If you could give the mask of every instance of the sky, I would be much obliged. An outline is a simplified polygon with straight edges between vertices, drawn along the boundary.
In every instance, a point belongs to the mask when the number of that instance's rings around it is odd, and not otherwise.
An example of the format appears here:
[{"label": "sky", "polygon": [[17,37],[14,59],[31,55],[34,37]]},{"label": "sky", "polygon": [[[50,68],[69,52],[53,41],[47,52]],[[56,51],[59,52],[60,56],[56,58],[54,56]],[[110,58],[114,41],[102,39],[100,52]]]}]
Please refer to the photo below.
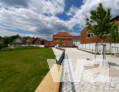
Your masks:
[{"label": "sky", "polygon": [[95,10],[99,3],[102,3],[105,9],[110,8],[112,17],[113,18],[119,15],[119,0],[0,0],[0,36],[10,36],[19,34],[21,36],[25,36],[38,37],[43,38],[48,40],[52,40],[52,35],[57,33],[63,31],[67,32],[73,35],[80,35],[81,30],[85,27],[87,17],[90,18],[90,12],[91,10]]}]

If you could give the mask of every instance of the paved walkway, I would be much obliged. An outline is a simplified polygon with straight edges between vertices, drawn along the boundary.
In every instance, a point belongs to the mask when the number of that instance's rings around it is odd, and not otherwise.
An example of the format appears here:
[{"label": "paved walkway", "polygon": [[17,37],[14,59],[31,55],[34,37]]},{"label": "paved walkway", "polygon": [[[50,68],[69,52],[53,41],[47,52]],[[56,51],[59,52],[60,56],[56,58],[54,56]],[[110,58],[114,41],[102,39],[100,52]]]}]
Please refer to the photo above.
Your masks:
[{"label": "paved walkway", "polygon": [[[68,62],[67,60],[64,61],[63,66],[63,74],[62,78],[63,82],[62,83],[62,87],[61,92],[119,92],[118,89],[119,91],[119,76],[108,80],[108,76],[105,77],[105,75],[101,75],[101,77],[99,74],[103,74],[104,74],[110,71],[104,68],[97,68],[97,70],[90,69],[86,70],[84,67],[86,64],[90,66],[92,62],[92,61],[95,57],[95,55],[82,51],[79,50],[75,48],[65,48],[66,55],[66,59],[68,59],[67,58],[71,60],[71,62]],[[111,66],[112,67],[119,69],[119,58],[114,57],[110,56],[107,56],[107,60]],[[75,70],[75,67],[78,71],[75,76],[73,73],[73,70]],[[96,77],[94,82],[94,78],[92,83],[92,77]],[[101,56],[99,55],[96,57],[101,58]],[[104,78],[105,81],[106,79],[106,82],[102,82]],[[104,69],[105,71],[105,72],[103,71]],[[96,80],[99,79],[99,81]],[[76,82],[77,80],[79,82]],[[78,64],[78,69],[77,67]],[[119,74],[119,71],[117,71],[118,72]],[[98,75],[98,73],[99,71],[99,73]],[[74,80],[75,82],[73,82]],[[79,59],[81,60],[78,60]]]},{"label": "paved walkway", "polygon": [[55,55],[57,60],[59,60],[60,56],[62,55],[63,51],[60,50],[55,48],[52,48],[53,51]]}]

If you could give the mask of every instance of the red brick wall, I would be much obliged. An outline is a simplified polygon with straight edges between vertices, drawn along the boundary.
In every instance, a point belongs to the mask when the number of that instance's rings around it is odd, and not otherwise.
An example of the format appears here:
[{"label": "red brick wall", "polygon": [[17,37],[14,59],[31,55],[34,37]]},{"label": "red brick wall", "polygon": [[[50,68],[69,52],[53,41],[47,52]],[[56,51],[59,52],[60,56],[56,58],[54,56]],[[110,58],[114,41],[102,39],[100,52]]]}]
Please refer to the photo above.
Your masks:
[{"label": "red brick wall", "polygon": [[[71,37],[61,37],[53,36],[53,40],[56,45],[57,43],[59,47],[60,46],[60,42],[62,39],[62,43],[63,43],[65,47],[68,47],[68,43],[69,44],[71,48],[72,46],[72,41],[73,43],[72,39],[72,35]],[[54,40],[57,39],[59,41]],[[70,40],[70,41],[67,40],[71,39]],[[63,40],[64,40],[64,41],[63,42]]]},{"label": "red brick wall", "polygon": [[[88,37],[88,33],[87,28],[85,28],[81,31],[80,40],[81,44],[92,43],[100,43],[102,41],[96,36]],[[110,41],[108,37],[102,42],[109,43],[110,43]]]},{"label": "red brick wall", "polygon": [[[46,47],[54,47],[55,45],[56,44],[52,41],[46,41],[45,44]],[[50,45],[49,46],[49,44],[50,44]]]},{"label": "red brick wall", "polygon": [[[71,48],[72,46],[72,41],[73,43],[72,37],[73,36],[65,32],[59,32],[58,34],[54,35],[53,36],[53,41],[47,41],[45,45],[47,47],[51,47],[52,45],[52,47],[56,45],[54,44],[58,44],[58,46],[60,46],[60,42],[62,39],[62,43],[63,43],[65,47],[68,47],[69,44]],[[50,43],[50,45],[47,44]],[[56,39],[57,39],[57,40],[56,41]],[[64,41],[63,42],[63,40],[64,40]],[[71,41],[68,41],[69,40]]]}]

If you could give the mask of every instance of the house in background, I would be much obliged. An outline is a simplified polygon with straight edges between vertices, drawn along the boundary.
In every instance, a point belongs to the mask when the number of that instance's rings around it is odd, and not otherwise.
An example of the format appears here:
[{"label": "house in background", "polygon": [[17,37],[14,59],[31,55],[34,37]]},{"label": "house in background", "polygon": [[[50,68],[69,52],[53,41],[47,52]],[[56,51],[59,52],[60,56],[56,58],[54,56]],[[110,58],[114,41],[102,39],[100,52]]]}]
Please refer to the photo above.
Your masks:
[{"label": "house in background", "polygon": [[78,47],[80,44],[80,36],[73,36],[73,46],[74,46]]},{"label": "house in background", "polygon": [[[96,42],[98,44],[97,51],[100,52],[101,52],[101,41],[97,36],[92,33],[88,32],[86,26],[81,32],[80,38],[80,42],[79,49],[81,49],[92,52],[95,52],[95,48]],[[109,37],[108,37],[103,41],[104,43],[105,45],[106,43],[106,52],[113,52],[113,48],[115,45],[113,42],[112,44]],[[117,17],[111,20],[112,21],[116,20],[116,23],[119,27],[119,16],[117,16]],[[119,48],[119,43],[116,43],[116,47]]]},{"label": "house in background", "polygon": [[45,39],[37,38],[36,38],[33,43],[36,45],[44,45],[46,41]]},{"label": "house in background", "polygon": [[72,47],[73,46],[72,43],[73,42],[72,35],[71,35],[66,32],[60,32],[54,35],[53,36],[53,41],[46,41],[45,46],[48,47],[61,46],[61,43],[63,47]]},{"label": "house in background", "polygon": [[25,44],[28,45],[33,45],[35,40],[35,38],[32,38],[30,37],[26,39]]},{"label": "house in background", "polygon": [[21,37],[17,37],[17,38],[13,40],[12,44],[16,46],[21,46],[25,44],[25,40],[27,39]]},{"label": "house in background", "polygon": [[17,37],[17,38],[13,40],[12,44],[16,46],[31,46],[44,47],[45,42],[46,40],[45,39],[37,38],[28,37],[28,38]]}]

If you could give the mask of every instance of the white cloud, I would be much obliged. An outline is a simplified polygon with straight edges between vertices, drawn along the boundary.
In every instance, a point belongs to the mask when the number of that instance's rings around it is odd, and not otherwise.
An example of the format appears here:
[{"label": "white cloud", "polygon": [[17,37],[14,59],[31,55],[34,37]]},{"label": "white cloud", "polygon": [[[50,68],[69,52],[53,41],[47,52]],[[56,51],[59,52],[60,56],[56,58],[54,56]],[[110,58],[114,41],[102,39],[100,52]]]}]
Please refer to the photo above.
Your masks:
[{"label": "white cloud", "polygon": [[30,8],[35,11],[39,13],[45,13],[53,15],[60,13],[62,13],[64,11],[65,3],[64,4],[65,0],[32,0],[30,4],[29,5]]},{"label": "white cloud", "polygon": [[[0,36],[4,37],[5,36],[10,36],[19,34],[20,36],[24,37],[28,36],[33,37],[40,37],[42,36],[30,34],[25,34],[17,32],[13,32],[4,30],[1,31],[0,32]],[[44,37],[42,35],[43,39]]]},{"label": "white cloud", "polygon": [[74,6],[73,5],[67,13],[65,13],[69,16],[71,16],[75,15],[75,14],[78,10],[79,9]]},{"label": "white cloud", "polygon": [[[90,15],[90,11],[93,10],[95,10],[99,4],[100,3],[102,3],[105,9],[110,8],[111,8],[111,12],[112,18],[113,18],[118,15],[119,15],[119,9],[118,4],[119,6],[119,0],[83,0],[83,5],[79,8],[81,9],[76,10],[78,9],[74,9],[74,11],[76,11],[74,16],[71,18],[69,22],[71,22],[69,23],[76,25],[74,24],[79,24],[83,29],[86,23],[86,18],[88,17],[89,19]],[[72,8],[72,6],[70,10],[69,12],[71,12]]]},{"label": "white cloud", "polygon": [[[48,39],[51,39],[53,34],[54,34],[60,31],[60,30],[64,30],[72,34],[77,34],[71,29],[77,24],[79,24],[80,28],[84,28],[85,24],[85,19],[90,16],[90,10],[96,9],[97,5],[98,7],[99,2],[102,2],[105,9],[110,8],[111,8],[111,13],[113,17],[119,15],[119,9],[118,4],[119,6],[119,0],[83,0],[83,5],[79,8],[74,7],[76,6],[72,6],[68,12],[66,14],[71,17],[70,20],[65,21],[60,19],[56,16],[56,14],[63,13],[66,5],[65,4],[65,0],[28,0],[24,2],[13,2],[16,0],[12,0],[8,2],[4,0],[2,0],[2,3],[0,0],[0,35],[6,35],[18,34],[18,32],[14,32],[6,31],[6,29],[18,30],[22,30],[28,32],[33,32],[39,34],[40,37],[44,37]],[[26,35],[25,33],[20,33],[21,35],[25,34]],[[16,8],[16,6],[18,7],[20,8]],[[31,35],[33,34],[29,34],[27,35]],[[8,34],[6,33],[8,32]],[[46,16],[47,15],[49,16]]]}]

